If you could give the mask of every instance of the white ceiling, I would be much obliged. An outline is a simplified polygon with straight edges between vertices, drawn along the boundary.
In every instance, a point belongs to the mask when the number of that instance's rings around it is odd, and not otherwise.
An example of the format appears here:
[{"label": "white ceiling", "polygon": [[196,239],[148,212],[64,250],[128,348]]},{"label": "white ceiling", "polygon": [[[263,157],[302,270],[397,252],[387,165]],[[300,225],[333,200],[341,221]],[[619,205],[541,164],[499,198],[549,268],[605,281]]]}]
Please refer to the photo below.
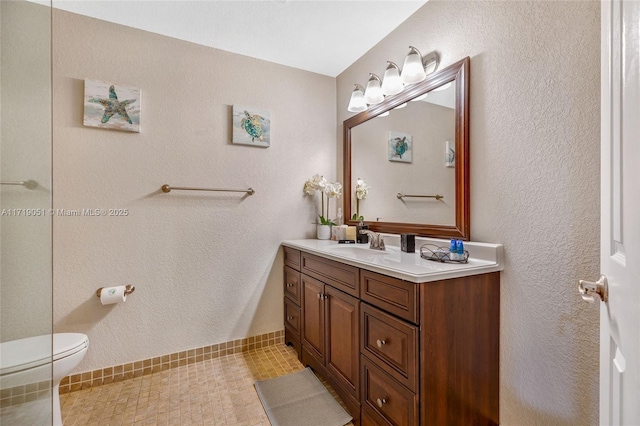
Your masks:
[{"label": "white ceiling", "polygon": [[426,0],[411,1],[397,0],[388,1],[352,0],[333,1],[315,0],[263,0],[259,1],[231,0],[116,1],[108,0],[77,1],[53,0],[53,6],[60,9],[240,54],[335,77],[348,67],[424,4]]}]

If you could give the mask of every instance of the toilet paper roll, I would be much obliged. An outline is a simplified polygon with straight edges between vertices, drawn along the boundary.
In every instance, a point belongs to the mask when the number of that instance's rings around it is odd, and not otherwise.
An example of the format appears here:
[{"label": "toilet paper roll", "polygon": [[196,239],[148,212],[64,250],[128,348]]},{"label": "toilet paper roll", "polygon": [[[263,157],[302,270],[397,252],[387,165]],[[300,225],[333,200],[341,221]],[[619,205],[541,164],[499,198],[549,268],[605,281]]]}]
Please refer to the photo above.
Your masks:
[{"label": "toilet paper roll", "polygon": [[100,300],[103,305],[114,304],[124,302],[126,301],[126,286],[116,286],[114,287],[106,287],[102,288],[100,295]]}]

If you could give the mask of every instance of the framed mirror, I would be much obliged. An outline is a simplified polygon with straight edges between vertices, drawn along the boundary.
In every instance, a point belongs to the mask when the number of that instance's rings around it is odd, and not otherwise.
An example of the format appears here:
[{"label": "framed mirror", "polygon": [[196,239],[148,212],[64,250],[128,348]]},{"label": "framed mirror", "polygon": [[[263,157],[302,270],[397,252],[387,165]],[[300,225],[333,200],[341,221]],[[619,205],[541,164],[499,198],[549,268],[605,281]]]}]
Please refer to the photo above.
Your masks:
[{"label": "framed mirror", "polygon": [[[357,211],[372,231],[391,233],[406,233],[441,238],[456,238],[466,240],[470,239],[469,138],[469,57],[429,75],[426,79],[344,121],[344,216],[348,225],[357,225],[360,221],[353,218]],[[364,180],[370,187],[366,197],[358,201],[355,192],[358,178]]]}]

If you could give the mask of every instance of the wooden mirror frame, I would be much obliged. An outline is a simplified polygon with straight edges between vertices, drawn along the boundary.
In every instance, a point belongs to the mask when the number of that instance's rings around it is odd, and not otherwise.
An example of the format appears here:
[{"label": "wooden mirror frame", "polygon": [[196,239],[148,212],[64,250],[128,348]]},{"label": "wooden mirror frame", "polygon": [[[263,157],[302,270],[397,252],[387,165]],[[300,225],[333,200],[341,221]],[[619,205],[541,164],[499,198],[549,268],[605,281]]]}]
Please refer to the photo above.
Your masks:
[{"label": "wooden mirror frame", "polygon": [[382,103],[372,106],[367,110],[356,115],[344,121],[343,126],[344,137],[343,141],[344,193],[343,208],[346,225],[358,225],[358,221],[351,220],[353,213],[351,209],[353,195],[351,165],[351,129],[381,114],[451,81],[455,81],[455,147],[456,151],[455,166],[455,225],[441,225],[410,223],[374,221],[364,221],[372,231],[378,232],[399,234],[406,233],[439,238],[454,238],[469,240],[470,236],[470,203],[469,170],[469,68],[470,58],[467,57],[439,71],[428,75],[425,80],[410,87],[396,95],[387,97]]}]

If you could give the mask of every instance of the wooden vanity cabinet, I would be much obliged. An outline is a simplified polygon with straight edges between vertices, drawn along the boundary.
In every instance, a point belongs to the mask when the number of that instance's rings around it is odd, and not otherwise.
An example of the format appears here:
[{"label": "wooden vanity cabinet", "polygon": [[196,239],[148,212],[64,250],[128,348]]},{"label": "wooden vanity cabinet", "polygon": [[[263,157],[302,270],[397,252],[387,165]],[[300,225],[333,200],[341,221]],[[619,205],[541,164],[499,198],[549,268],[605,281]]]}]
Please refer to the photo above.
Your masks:
[{"label": "wooden vanity cabinet", "polygon": [[359,300],[304,274],[302,276],[303,295],[302,340],[303,348],[321,364],[330,376],[333,382],[337,382],[340,387],[347,392],[357,401],[359,396],[359,364],[358,360],[359,352]]},{"label": "wooden vanity cabinet", "polygon": [[300,303],[301,287],[301,279],[299,270],[300,266],[300,251],[288,247],[284,247],[284,296],[284,314],[285,336],[285,344],[292,346],[296,351],[301,361],[301,337],[300,333],[302,323]]},{"label": "wooden vanity cabinet", "polygon": [[[302,363],[310,366],[330,383],[347,406],[356,423],[359,423],[360,404],[359,319],[360,314],[359,285],[359,269],[346,265],[285,247],[284,287],[285,301],[285,342],[296,350]],[[299,310],[299,328],[296,328],[295,313],[296,306]]]},{"label": "wooden vanity cabinet", "polygon": [[[359,414],[359,314],[360,300],[317,279],[302,273],[301,277],[302,297],[302,325],[301,329],[302,357],[303,363],[309,364],[319,372],[324,373],[325,377],[344,401],[354,412]],[[337,275],[343,273],[342,268]],[[331,271],[325,271],[330,275]]]},{"label": "wooden vanity cabinet", "polygon": [[285,262],[285,341],[295,348],[303,364],[310,366],[333,386],[349,410],[356,425],[496,425],[499,421],[499,272],[416,284],[301,252],[295,253],[287,247],[291,259],[299,259],[297,268],[292,262]]},{"label": "wooden vanity cabinet", "polygon": [[305,344],[305,348],[324,366],[325,360],[325,308],[324,296],[325,287],[324,283],[309,277],[303,275],[302,280],[303,318],[302,329],[302,340]]},{"label": "wooden vanity cabinet", "polygon": [[420,315],[421,328],[420,333],[420,365],[421,425],[499,425],[499,352],[500,272],[489,273],[426,283],[421,284],[420,304],[421,308]]}]

